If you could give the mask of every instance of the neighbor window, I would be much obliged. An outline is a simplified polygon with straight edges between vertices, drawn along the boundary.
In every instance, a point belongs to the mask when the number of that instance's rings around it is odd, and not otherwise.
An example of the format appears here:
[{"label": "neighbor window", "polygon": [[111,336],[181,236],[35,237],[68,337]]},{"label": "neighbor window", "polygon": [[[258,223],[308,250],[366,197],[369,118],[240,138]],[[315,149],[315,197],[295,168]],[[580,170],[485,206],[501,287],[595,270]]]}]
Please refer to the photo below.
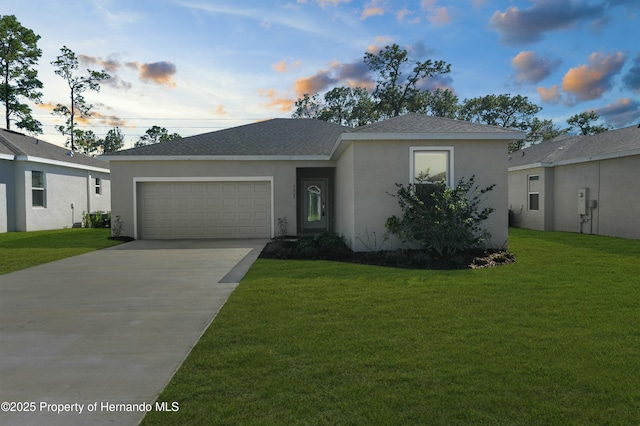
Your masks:
[{"label": "neighbor window", "polygon": [[539,211],[539,194],[540,184],[539,175],[528,175],[528,210]]},{"label": "neighbor window", "polygon": [[95,194],[100,195],[102,194],[101,182],[101,178],[97,177],[95,179]]},{"label": "neighbor window", "polygon": [[32,207],[45,207],[46,200],[45,191],[45,183],[44,172],[40,171],[31,171],[32,183]]},{"label": "neighbor window", "polygon": [[411,149],[411,179],[412,183],[433,183],[443,181],[450,186],[452,185],[453,173],[453,147],[415,147]]}]

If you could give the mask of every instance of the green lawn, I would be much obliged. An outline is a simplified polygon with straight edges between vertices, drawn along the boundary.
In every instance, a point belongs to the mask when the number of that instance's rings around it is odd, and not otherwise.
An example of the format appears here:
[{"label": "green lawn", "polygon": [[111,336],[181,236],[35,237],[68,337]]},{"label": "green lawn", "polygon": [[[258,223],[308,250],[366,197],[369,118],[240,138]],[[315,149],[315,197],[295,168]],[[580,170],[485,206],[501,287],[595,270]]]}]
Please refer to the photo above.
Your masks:
[{"label": "green lawn", "polygon": [[110,229],[78,229],[70,229],[28,232],[13,232],[0,234],[0,275],[60,259],[120,244],[120,241],[109,240]]},{"label": "green lawn", "polygon": [[415,271],[323,261],[258,260],[157,401],[179,402],[179,412],[149,412],[142,424],[331,424],[400,425],[414,424],[563,425],[640,425],[640,241],[573,234],[511,230],[510,249],[517,255],[517,263],[492,269],[455,271]]}]

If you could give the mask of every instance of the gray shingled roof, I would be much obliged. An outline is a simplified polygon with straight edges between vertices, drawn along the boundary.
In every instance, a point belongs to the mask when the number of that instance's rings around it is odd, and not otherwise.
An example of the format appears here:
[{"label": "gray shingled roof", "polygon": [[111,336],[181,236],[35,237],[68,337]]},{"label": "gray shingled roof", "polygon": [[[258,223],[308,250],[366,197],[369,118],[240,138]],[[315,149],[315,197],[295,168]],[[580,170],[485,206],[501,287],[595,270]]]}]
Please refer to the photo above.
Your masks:
[{"label": "gray shingled roof", "polygon": [[275,119],[184,138],[178,140],[129,149],[109,154],[109,157],[126,156],[304,156],[330,155],[333,147],[341,134],[348,133],[481,133],[491,133],[518,134],[515,130],[412,113],[354,129],[325,121],[309,119]]},{"label": "gray shingled roof", "polygon": [[552,164],[560,162],[567,162],[581,160],[587,160],[591,158],[610,155],[623,155],[627,153],[637,153],[640,148],[640,128],[634,126],[613,130],[590,136],[561,137],[537,144],[527,148],[511,153],[508,163],[509,167],[515,167],[541,163]]},{"label": "gray shingled roof", "polygon": [[319,155],[328,155],[339,135],[352,129],[351,128],[323,121],[310,119],[286,119],[280,118],[188,137],[177,140],[166,142],[120,151],[110,154],[116,156],[245,156]]},{"label": "gray shingled roof", "polygon": [[69,163],[82,166],[89,166],[98,168],[109,169],[109,163],[103,160],[99,160],[76,152],[72,156],[68,155],[69,151],[68,149],[13,131],[4,129],[0,129],[0,153],[17,156],[24,156],[35,157]]},{"label": "gray shingled roof", "polygon": [[356,133],[517,133],[517,130],[452,119],[431,116],[415,113],[409,113],[403,115],[357,128],[352,131]]}]

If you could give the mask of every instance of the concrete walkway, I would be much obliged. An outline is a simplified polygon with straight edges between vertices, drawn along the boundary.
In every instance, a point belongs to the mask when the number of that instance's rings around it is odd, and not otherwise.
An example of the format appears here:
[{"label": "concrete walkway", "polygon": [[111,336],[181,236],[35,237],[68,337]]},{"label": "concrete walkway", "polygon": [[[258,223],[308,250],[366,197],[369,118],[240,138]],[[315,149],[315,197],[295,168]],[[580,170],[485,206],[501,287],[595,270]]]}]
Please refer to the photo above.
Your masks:
[{"label": "concrete walkway", "polygon": [[[201,241],[137,241],[0,276],[0,400],[3,404],[0,419],[1,425],[76,425],[99,424],[137,425],[147,410],[156,410],[156,399],[264,247],[265,241],[249,240]],[[165,401],[168,409],[179,409],[180,401]]]}]

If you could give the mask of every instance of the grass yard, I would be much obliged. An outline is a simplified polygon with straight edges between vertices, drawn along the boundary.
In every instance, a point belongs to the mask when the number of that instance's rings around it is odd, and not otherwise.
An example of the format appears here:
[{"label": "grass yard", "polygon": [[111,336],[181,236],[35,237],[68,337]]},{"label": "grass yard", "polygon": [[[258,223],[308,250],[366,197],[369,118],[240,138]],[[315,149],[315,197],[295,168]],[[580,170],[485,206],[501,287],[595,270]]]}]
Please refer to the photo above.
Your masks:
[{"label": "grass yard", "polygon": [[405,425],[412,424],[481,425],[640,425],[640,241],[561,233],[547,233],[513,229],[509,248],[518,256],[515,264],[482,270],[417,271],[323,261],[258,260],[157,401],[179,402],[179,412],[151,412],[144,418],[143,425],[192,424],[241,424],[245,425],[302,424]]},{"label": "grass yard", "polygon": [[87,229],[77,228],[72,229],[26,232],[12,232],[0,234],[0,275],[45,263],[120,244],[120,241],[109,240],[110,229]]}]

